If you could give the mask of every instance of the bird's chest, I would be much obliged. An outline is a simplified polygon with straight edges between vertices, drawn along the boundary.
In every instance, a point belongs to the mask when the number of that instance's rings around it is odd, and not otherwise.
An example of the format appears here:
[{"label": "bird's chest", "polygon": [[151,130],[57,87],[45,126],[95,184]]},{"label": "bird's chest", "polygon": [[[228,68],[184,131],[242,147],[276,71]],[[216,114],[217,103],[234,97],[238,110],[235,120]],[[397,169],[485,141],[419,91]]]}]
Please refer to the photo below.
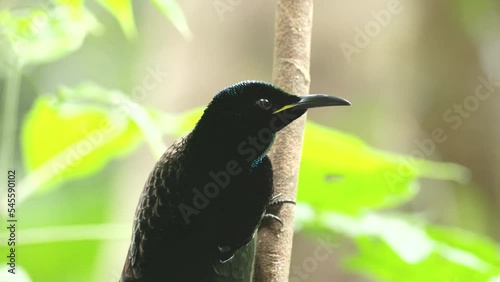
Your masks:
[{"label": "bird's chest", "polygon": [[177,207],[177,217],[186,227],[187,234],[199,234],[206,240],[210,241],[215,240],[218,245],[224,245],[239,246],[248,241],[254,233],[273,195],[272,167],[268,158],[264,157],[259,163],[250,164],[231,160],[222,162],[211,162],[207,165],[201,163],[188,169],[183,170],[182,181],[174,185],[179,195],[178,200],[170,202],[172,206]]},{"label": "bird's chest", "polygon": [[270,167],[260,167],[256,168],[242,169],[241,173],[232,177],[228,185],[222,192],[217,202],[214,206],[214,213],[217,220],[214,227],[219,241],[225,242],[227,244],[237,244],[239,241],[246,240],[251,237],[257,228],[263,215],[265,212],[273,194],[272,171]]},{"label": "bird's chest", "polygon": [[227,189],[221,198],[221,212],[226,214],[226,218],[238,220],[249,220],[253,217],[261,215],[267,207],[268,204],[273,192],[273,188],[272,179],[269,179],[265,176],[248,172],[246,172],[239,177],[235,177],[234,181],[227,187]]},{"label": "bird's chest", "polygon": [[[236,169],[216,169],[202,172],[203,177],[197,176],[193,176],[192,181],[187,192],[186,197],[187,202],[200,211],[200,215],[206,214],[208,216],[222,220],[229,224],[231,220],[247,220],[251,218],[260,216],[267,206],[273,192],[272,176],[269,177],[272,171],[265,173],[257,173],[252,169],[244,169],[239,167]],[[229,166],[233,168],[237,166]]]}]

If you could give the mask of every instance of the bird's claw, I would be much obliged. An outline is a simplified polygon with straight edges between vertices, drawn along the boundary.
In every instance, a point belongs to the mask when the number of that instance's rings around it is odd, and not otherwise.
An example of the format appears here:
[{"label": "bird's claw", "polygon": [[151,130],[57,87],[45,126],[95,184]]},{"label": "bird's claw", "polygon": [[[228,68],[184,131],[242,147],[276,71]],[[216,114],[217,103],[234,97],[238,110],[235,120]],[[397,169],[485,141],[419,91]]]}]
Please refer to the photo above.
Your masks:
[{"label": "bird's claw", "polygon": [[283,221],[277,216],[273,214],[269,213],[265,213],[267,214],[264,214],[263,218],[266,218],[273,219],[279,222],[283,228],[284,224]]},{"label": "bird's claw", "polygon": [[273,206],[285,203],[296,204],[296,202],[292,200],[275,200],[278,198],[283,194],[280,193],[275,195],[271,198],[270,204],[269,202],[268,206]]},{"label": "bird's claw", "polygon": [[[272,197],[270,202],[267,207],[279,205],[285,203],[294,204],[295,206],[296,202],[292,200],[277,200],[282,194],[280,193],[273,196]],[[269,218],[277,221],[281,224],[282,228],[284,225],[283,221],[277,216],[271,213],[265,213],[263,217],[264,218]]]}]

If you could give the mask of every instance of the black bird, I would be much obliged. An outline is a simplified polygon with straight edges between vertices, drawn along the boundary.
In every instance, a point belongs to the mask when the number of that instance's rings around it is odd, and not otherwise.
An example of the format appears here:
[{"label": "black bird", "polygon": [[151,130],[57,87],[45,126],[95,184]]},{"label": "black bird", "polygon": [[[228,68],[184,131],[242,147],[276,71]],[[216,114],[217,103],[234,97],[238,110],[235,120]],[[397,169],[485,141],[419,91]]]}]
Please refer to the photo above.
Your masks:
[{"label": "black bird", "polygon": [[193,131],[177,141],[167,150],[154,167],[144,187],[136,212],[131,243],[121,277],[121,282],[140,281],[181,281],[198,282],[209,281],[214,262],[224,262],[230,260],[235,252],[251,240],[273,198],[273,172],[270,160],[266,155],[270,148],[277,132],[305,113],[307,108],[351,104],[346,100],[335,96],[319,95],[294,96],[268,83],[256,81],[244,81],[226,88],[219,92],[205,110]]}]

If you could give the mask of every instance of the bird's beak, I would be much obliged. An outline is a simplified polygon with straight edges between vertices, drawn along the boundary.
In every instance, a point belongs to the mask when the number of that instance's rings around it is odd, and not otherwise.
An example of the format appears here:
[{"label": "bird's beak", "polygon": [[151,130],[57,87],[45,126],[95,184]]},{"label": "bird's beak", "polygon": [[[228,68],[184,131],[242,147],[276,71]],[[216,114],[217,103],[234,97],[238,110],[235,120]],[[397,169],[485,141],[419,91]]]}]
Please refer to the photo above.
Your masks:
[{"label": "bird's beak", "polygon": [[286,105],[272,113],[275,114],[291,108],[298,109],[305,109],[317,107],[336,106],[349,106],[352,104],[348,100],[339,97],[322,94],[313,94],[309,95],[299,96],[300,100],[297,103]]}]

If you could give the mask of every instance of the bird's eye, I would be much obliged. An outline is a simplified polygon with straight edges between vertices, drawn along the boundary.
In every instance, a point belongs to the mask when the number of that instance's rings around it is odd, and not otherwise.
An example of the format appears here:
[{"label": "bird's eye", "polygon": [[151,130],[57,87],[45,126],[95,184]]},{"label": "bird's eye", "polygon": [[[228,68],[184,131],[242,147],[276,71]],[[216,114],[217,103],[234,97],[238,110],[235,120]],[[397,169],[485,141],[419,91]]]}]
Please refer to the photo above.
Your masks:
[{"label": "bird's eye", "polygon": [[259,107],[265,110],[267,110],[271,108],[272,107],[272,103],[269,100],[265,99],[261,99],[256,102],[256,103]]}]

